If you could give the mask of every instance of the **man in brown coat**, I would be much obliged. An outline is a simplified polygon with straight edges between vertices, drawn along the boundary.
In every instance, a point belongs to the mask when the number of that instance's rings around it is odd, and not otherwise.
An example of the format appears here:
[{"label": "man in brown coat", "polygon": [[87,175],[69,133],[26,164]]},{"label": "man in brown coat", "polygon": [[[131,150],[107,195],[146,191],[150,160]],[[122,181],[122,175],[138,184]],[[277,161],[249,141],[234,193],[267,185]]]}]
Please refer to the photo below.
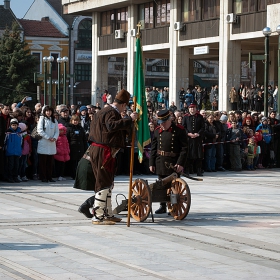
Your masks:
[{"label": "man in brown coat", "polygon": [[123,89],[116,95],[113,103],[96,113],[90,127],[89,141],[91,142],[91,146],[89,150],[89,155],[91,160],[94,176],[96,180],[95,187],[95,197],[94,206],[95,212],[91,222],[94,224],[114,224],[114,222],[119,222],[121,219],[114,217],[112,212],[111,195],[116,167],[116,154],[120,149],[125,147],[125,138],[128,130],[132,129],[132,123],[136,120],[138,115],[137,113],[133,113],[127,118],[122,118],[121,114],[126,108],[129,103],[130,93]]}]

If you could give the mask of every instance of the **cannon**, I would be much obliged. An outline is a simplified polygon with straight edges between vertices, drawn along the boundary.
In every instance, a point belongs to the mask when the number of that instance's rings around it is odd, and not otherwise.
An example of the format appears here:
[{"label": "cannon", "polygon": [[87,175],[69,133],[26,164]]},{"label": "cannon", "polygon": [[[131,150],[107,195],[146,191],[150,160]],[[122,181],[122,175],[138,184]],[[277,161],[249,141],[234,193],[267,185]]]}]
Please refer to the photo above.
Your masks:
[{"label": "cannon", "polygon": [[[153,222],[154,220],[152,209],[152,202],[167,202],[168,210],[175,220],[182,220],[188,215],[191,203],[191,195],[189,187],[187,183],[182,179],[178,178],[178,174],[175,172],[165,178],[158,180],[154,183],[150,184],[149,185],[147,180],[141,179],[137,179],[133,182],[132,186],[131,209],[131,216],[137,221],[142,222],[146,220],[151,213]],[[113,211],[113,213],[118,214],[126,208],[128,203],[128,199],[122,201],[122,204],[117,206]]]}]

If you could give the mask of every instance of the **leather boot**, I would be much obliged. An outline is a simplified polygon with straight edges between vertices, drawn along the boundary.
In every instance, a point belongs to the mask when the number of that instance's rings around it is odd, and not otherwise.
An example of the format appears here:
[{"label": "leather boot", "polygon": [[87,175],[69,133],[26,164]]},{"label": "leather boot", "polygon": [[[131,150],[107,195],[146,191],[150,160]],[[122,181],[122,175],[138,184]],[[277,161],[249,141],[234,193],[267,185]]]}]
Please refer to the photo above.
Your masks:
[{"label": "leather boot", "polygon": [[203,176],[203,174],[201,168],[197,168],[197,176]]},{"label": "leather boot", "polygon": [[89,209],[93,207],[95,199],[95,196],[93,196],[89,198],[79,207],[78,211],[83,214],[88,218],[93,218],[93,214],[92,213],[91,214]]},{"label": "leather boot", "polygon": [[165,202],[161,202],[160,205],[159,209],[155,211],[155,214],[161,214],[166,213],[166,203]]}]

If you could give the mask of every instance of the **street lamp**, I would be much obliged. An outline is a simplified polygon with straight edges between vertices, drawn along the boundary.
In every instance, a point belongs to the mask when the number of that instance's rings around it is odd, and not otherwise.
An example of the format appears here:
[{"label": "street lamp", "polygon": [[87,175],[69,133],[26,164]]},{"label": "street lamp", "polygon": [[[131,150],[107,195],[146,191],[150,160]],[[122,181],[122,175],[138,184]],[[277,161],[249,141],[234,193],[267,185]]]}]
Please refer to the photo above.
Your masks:
[{"label": "street lamp", "polygon": [[43,57],[44,67],[44,105],[46,104],[46,100],[47,88],[47,67],[48,57]]},{"label": "street lamp", "polygon": [[61,84],[60,77],[60,70],[61,64],[63,61],[64,60],[60,57],[57,58],[58,68],[58,89],[57,100],[57,104],[60,104],[60,82]]},{"label": "street lamp", "polygon": [[280,80],[280,25],[278,25],[276,29],[276,31],[278,34],[279,35],[278,40],[278,85],[277,102],[277,112],[279,116],[280,114],[280,94],[279,90]]},{"label": "street lamp", "polygon": [[265,37],[265,62],[264,81],[264,116],[267,117],[268,115],[268,86],[269,68],[269,36],[270,36],[272,32],[270,28],[269,27],[265,27],[263,30],[263,33]]},{"label": "street lamp", "polygon": [[63,64],[64,62],[63,81],[63,104],[66,104],[67,103],[67,99],[66,97],[67,95],[66,90],[67,92],[66,84],[66,80],[67,76],[66,71],[66,64],[68,61],[68,56],[67,58],[66,56],[62,58]]},{"label": "street lamp", "polygon": [[49,65],[49,94],[48,103],[51,107],[52,89],[52,62],[54,61],[54,57],[52,56],[50,56],[46,59],[48,59]]}]

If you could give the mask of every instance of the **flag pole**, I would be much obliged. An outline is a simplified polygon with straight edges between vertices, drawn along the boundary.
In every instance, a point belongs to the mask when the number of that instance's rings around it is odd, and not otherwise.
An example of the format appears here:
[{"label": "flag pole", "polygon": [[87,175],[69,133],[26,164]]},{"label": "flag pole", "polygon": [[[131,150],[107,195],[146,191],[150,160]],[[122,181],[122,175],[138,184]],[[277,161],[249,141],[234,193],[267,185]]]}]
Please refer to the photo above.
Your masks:
[{"label": "flag pole", "polygon": [[[127,223],[127,227],[130,227],[131,206],[132,188],[133,171],[134,161],[134,147],[136,130],[135,125],[136,120],[133,124],[133,128],[131,142],[131,146],[130,163],[130,178],[129,185],[128,202],[128,208]],[[134,96],[133,98],[134,108],[136,108],[136,97]]]}]

